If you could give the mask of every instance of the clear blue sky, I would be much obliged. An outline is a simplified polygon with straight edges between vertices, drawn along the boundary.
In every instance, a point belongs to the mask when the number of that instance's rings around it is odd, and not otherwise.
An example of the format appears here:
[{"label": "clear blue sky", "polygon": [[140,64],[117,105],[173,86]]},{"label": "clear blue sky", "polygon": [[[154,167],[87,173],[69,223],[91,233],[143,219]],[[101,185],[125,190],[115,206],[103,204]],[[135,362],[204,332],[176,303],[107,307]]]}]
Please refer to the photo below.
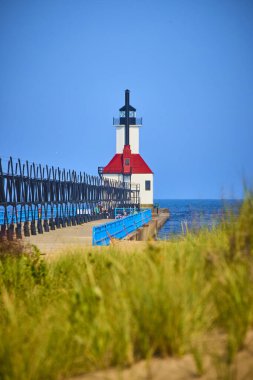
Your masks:
[{"label": "clear blue sky", "polygon": [[131,92],[131,104],[137,108],[138,116],[142,116],[144,125],[141,131],[140,152],[155,174],[155,198],[219,198],[223,196],[241,197],[243,178],[252,183],[253,170],[253,1],[239,0],[152,0],[103,0],[54,0],[28,1],[0,0],[0,155],[18,157],[39,163],[47,163],[97,174],[97,166],[105,166],[115,153],[115,131],[112,126],[112,116],[118,116],[118,110],[124,103],[124,89],[129,88]]}]

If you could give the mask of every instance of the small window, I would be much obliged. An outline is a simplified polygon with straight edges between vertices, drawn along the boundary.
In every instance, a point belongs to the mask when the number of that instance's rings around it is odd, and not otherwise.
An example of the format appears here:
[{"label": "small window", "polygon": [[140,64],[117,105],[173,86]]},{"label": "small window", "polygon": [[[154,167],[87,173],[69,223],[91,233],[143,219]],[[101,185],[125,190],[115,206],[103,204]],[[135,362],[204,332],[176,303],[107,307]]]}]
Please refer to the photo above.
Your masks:
[{"label": "small window", "polygon": [[130,117],[134,118],[135,116],[135,112],[134,111],[130,111],[129,113],[129,117]]},{"label": "small window", "polygon": [[120,113],[120,117],[123,118],[125,117],[125,111],[121,111]]},{"label": "small window", "polygon": [[146,180],[145,183],[145,189],[146,191],[150,191],[151,189],[151,181],[150,180]]},{"label": "small window", "polygon": [[130,165],[130,160],[131,159],[127,158],[125,160],[125,165],[128,166]]}]

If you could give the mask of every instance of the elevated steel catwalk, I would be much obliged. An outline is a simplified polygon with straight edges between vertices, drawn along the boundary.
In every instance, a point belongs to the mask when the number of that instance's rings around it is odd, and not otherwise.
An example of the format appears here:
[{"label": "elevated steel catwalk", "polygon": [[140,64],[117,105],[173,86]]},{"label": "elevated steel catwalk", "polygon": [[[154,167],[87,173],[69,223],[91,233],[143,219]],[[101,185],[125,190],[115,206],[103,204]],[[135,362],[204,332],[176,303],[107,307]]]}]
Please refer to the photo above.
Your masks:
[{"label": "elevated steel catwalk", "polygon": [[23,163],[19,160],[13,160],[11,156],[4,167],[3,161],[0,157],[0,238],[7,238],[11,241],[15,236],[22,239],[22,229],[25,236],[34,235],[58,228],[84,223],[88,221],[103,218],[113,214],[113,210],[117,207],[139,207],[139,190],[138,186],[131,184],[119,182],[84,173],[46,166],[38,165],[27,162]]}]

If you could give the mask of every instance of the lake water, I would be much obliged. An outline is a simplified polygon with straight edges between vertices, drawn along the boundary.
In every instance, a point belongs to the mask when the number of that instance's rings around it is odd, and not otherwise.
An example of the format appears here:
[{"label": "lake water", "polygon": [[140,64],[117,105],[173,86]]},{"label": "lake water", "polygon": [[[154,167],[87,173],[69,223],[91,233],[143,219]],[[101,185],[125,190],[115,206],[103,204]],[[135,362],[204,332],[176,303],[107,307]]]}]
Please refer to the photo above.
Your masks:
[{"label": "lake water", "polygon": [[163,200],[156,199],[155,202],[158,203],[161,208],[168,208],[170,212],[170,218],[161,229],[158,235],[158,239],[169,239],[175,236],[185,233],[187,229],[198,229],[202,227],[212,228],[215,225],[221,221],[227,211],[231,210],[235,213],[237,213],[242,201],[237,200],[173,200],[161,199]]}]

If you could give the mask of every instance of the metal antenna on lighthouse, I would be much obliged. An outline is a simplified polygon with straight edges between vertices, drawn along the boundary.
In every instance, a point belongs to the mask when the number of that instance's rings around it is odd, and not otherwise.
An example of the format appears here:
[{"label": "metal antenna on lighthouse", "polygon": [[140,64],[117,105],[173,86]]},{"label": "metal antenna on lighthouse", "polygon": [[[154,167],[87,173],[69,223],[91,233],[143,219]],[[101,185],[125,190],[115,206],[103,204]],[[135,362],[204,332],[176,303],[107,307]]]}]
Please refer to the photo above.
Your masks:
[{"label": "metal antenna on lighthouse", "polygon": [[130,92],[127,88],[127,90],[125,90],[125,116],[126,120],[125,129],[125,145],[129,145],[129,102]]}]

